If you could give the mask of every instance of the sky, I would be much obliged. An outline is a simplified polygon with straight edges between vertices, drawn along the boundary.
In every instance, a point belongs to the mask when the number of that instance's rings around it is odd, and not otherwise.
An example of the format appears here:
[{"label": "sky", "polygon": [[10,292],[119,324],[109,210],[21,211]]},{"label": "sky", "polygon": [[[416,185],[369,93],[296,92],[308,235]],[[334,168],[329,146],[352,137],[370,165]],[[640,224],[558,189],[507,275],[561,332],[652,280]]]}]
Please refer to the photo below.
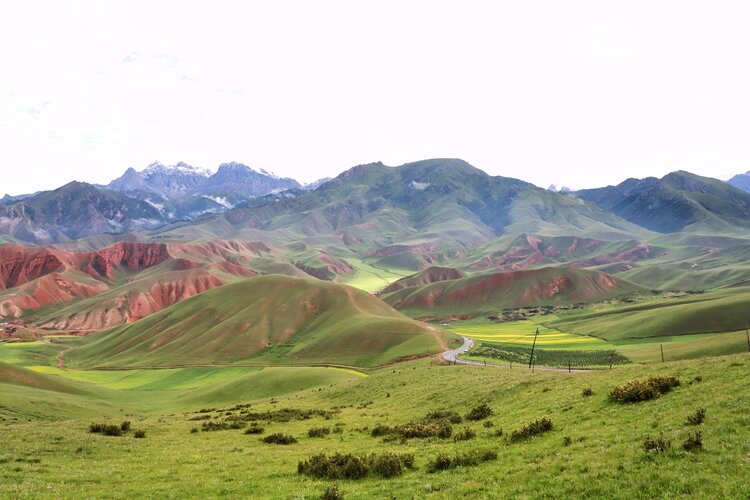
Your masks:
[{"label": "sky", "polygon": [[70,1],[5,2],[0,27],[0,193],[20,194],[59,187],[72,180],[107,183],[130,167],[140,170],[157,160],[170,165],[179,161],[214,171],[221,162],[237,161],[306,182],[340,173],[355,165],[379,160],[390,166],[435,157],[461,158],[491,174],[520,178],[544,187],[554,184],[582,188],[616,184],[629,177],[660,176],[679,169],[723,179],[750,169],[750,2],[700,1],[437,1],[178,1]]}]

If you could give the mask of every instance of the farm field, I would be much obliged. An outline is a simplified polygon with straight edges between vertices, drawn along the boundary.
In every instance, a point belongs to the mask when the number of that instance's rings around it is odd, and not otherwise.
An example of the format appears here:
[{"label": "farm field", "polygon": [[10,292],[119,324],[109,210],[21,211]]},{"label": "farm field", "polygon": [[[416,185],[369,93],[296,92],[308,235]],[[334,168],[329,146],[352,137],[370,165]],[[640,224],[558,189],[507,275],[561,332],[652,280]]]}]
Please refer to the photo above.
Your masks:
[{"label": "farm field", "polygon": [[[750,419],[750,380],[746,376],[750,361],[746,354],[727,357],[644,366],[634,365],[581,374],[564,374],[463,366],[432,366],[424,360],[374,370],[367,378],[355,376],[275,396],[210,391],[194,402],[167,398],[162,406],[144,404],[138,400],[151,391],[163,397],[173,391],[169,375],[137,374],[133,386],[111,379],[81,382],[49,373],[39,375],[64,380],[86,391],[74,395],[1,382],[0,457],[0,496],[20,498],[59,497],[110,497],[113,491],[122,496],[316,498],[334,484],[346,498],[377,497],[453,498],[460,496],[535,496],[544,491],[566,496],[649,497],[669,495],[691,497],[746,497],[750,492]],[[298,474],[298,464],[318,453],[381,453],[413,454],[415,466],[390,479],[373,476],[362,479],[321,479]],[[390,441],[371,434],[376,425],[399,425],[424,418],[427,412],[442,409],[465,416],[473,407],[486,403],[493,411],[489,418],[452,425],[454,436],[468,428],[477,435],[464,440],[434,437]],[[660,398],[631,405],[614,404],[606,395],[615,385],[651,374],[668,374],[679,378],[680,385]],[[472,467],[462,466],[434,473],[426,469],[437,456],[472,453],[479,450],[496,452],[498,458]],[[204,422],[240,421],[249,411],[261,414],[262,435],[245,435],[249,422],[237,429],[201,431]],[[544,416],[554,424],[551,431],[524,441],[509,439],[513,431]],[[129,419],[133,430],[119,437],[89,433],[89,423],[99,422],[116,424]],[[303,420],[280,421],[267,412],[282,409],[312,410],[326,413]],[[646,436],[667,438],[673,445],[664,453],[645,453],[643,443]],[[680,445],[695,429],[702,432],[703,450],[685,452]],[[261,438],[277,432],[294,437],[298,442],[287,445],[263,443]],[[686,417],[700,407],[706,408],[705,422],[698,427],[686,424]],[[308,437],[310,428],[325,428],[331,432],[320,437]],[[581,384],[589,384],[594,395],[581,396]],[[160,390],[150,391],[146,379],[153,376]],[[134,430],[146,431],[144,439],[133,439]],[[232,378],[238,370],[218,368]]]}]

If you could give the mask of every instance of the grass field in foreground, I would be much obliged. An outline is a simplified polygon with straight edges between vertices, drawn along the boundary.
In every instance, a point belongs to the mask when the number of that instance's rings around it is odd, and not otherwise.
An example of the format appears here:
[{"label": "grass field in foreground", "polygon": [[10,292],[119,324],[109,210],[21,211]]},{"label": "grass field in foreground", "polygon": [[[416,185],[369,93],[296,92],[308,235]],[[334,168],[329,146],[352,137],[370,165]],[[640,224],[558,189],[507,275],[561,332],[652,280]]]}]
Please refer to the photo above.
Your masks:
[{"label": "grass field in foreground", "polygon": [[[582,374],[550,373],[463,366],[431,366],[423,361],[379,369],[369,377],[340,382],[252,402],[251,412],[283,408],[340,409],[329,419],[260,423],[266,434],[281,432],[294,436],[299,442],[286,446],[261,443],[260,436],[243,434],[243,429],[190,433],[202,423],[189,418],[208,415],[216,422],[241,412],[218,399],[196,401],[190,409],[215,408],[209,413],[180,413],[172,403],[145,413],[138,410],[136,400],[111,400],[111,391],[84,397],[23,388],[0,383],[2,405],[25,403],[30,412],[9,425],[0,425],[0,497],[22,498],[109,497],[197,497],[318,498],[327,487],[337,483],[346,498],[571,497],[642,498],[673,496],[693,498],[721,497],[746,498],[750,493],[750,396],[750,356],[738,355],[653,366],[632,366]],[[392,479],[333,480],[315,479],[297,474],[297,463],[318,452],[360,454],[389,452],[414,454],[416,468]],[[463,414],[482,402],[494,409],[489,428],[479,421],[454,425],[455,432],[469,426],[477,436],[465,441],[433,438],[386,442],[369,434],[376,424],[396,425],[419,419],[428,411],[443,408]],[[629,405],[615,404],[606,395],[614,385],[655,372],[679,377],[681,385],[656,400]],[[499,459],[474,467],[461,467],[433,474],[426,472],[427,464],[441,453],[449,455],[487,449],[495,451]],[[98,436],[87,431],[90,421],[117,423],[127,419],[147,433],[145,439]],[[552,431],[524,442],[512,442],[507,435],[541,416],[553,420]],[[662,436],[673,444],[666,453],[645,453],[643,446],[645,436]],[[82,415],[58,421],[38,421],[43,416],[55,418],[61,406],[78,404]],[[695,430],[702,431],[703,450],[683,451],[680,444]],[[700,407],[706,408],[706,421],[700,426],[687,425],[686,417]],[[322,438],[307,437],[312,426],[343,429]],[[591,385],[593,396],[581,396],[581,384]],[[123,390],[116,393],[140,395],[148,391]],[[233,402],[249,402],[236,393]]]}]

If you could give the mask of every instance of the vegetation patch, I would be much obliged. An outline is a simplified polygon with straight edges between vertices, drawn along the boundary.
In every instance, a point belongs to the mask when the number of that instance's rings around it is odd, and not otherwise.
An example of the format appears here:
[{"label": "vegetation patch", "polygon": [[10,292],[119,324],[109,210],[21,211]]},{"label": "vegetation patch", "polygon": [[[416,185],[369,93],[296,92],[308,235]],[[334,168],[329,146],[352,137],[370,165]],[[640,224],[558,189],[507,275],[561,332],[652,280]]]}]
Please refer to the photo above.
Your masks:
[{"label": "vegetation patch", "polygon": [[519,429],[515,430],[511,433],[511,441],[515,442],[525,440],[537,435],[553,430],[553,424],[552,420],[546,417],[545,417],[529,423]]},{"label": "vegetation patch", "polygon": [[679,386],[680,382],[675,376],[656,375],[641,379],[633,380],[615,387],[610,391],[609,396],[613,401],[620,403],[633,403],[655,399],[668,392],[673,388]]},{"label": "vegetation patch", "polygon": [[125,428],[129,431],[129,421],[125,427],[124,422],[120,425],[101,423],[91,423],[89,426],[89,433],[96,433],[108,436],[121,436],[127,431],[122,429]]},{"label": "vegetation patch", "polygon": [[[629,359],[623,355],[613,350],[606,350],[602,349],[596,350],[540,349],[536,348],[534,352],[534,364],[538,365],[562,367],[584,367],[618,365],[630,363]],[[482,345],[472,350],[470,354],[474,356],[496,359],[521,364],[528,364],[531,357],[531,349],[517,346],[483,343]]]},{"label": "vegetation patch", "polygon": [[309,429],[307,433],[308,437],[315,438],[321,438],[329,435],[331,431],[330,428],[324,427],[314,427]]},{"label": "vegetation patch", "polygon": [[695,412],[688,415],[687,420],[689,424],[694,425],[699,425],[703,423],[705,419],[706,415],[706,408],[698,408]]},{"label": "vegetation patch", "polygon": [[469,427],[465,427],[464,429],[454,435],[454,440],[455,442],[468,440],[472,439],[476,437],[476,431]]},{"label": "vegetation patch", "polygon": [[206,432],[218,431],[225,430],[232,430],[241,429],[245,427],[245,423],[235,421],[231,422],[227,421],[211,421],[207,422],[204,422],[201,427],[201,431]]},{"label": "vegetation patch", "polygon": [[259,421],[278,422],[282,423],[297,420],[307,420],[315,417],[330,418],[340,412],[337,410],[306,409],[286,408],[282,408],[277,410],[272,410],[260,412],[248,412],[238,415],[234,415],[229,419],[240,421]]},{"label": "vegetation patch", "polygon": [[433,473],[458,467],[468,467],[477,466],[485,462],[492,461],[497,459],[497,453],[493,450],[474,450],[469,452],[451,457],[445,454],[441,453],[427,465],[427,473]]},{"label": "vegetation patch", "polygon": [[293,436],[280,433],[275,433],[266,436],[261,440],[265,443],[272,444],[287,445],[297,443],[297,439]]},{"label": "vegetation patch", "polygon": [[427,413],[424,420],[428,420],[432,421],[439,420],[446,420],[453,424],[457,424],[461,423],[463,419],[457,412],[450,410],[439,409]]},{"label": "vegetation patch", "polygon": [[474,421],[482,420],[491,416],[493,412],[491,408],[487,404],[483,404],[473,408],[467,413],[466,418],[467,420]]},{"label": "vegetation patch", "polygon": [[581,391],[583,397],[588,397],[593,395],[593,390],[589,384],[583,384]]},{"label": "vegetation patch", "polygon": [[671,441],[667,439],[663,436],[655,437],[647,436],[644,440],[643,444],[644,450],[648,453],[661,453],[666,451],[671,448]]},{"label": "vegetation patch", "polygon": [[337,453],[330,456],[324,453],[318,454],[298,463],[298,474],[306,475],[317,478],[334,479],[360,479],[370,476],[385,478],[390,478],[402,475],[405,470],[414,469],[414,456],[410,454],[398,454],[387,452],[381,454],[357,455],[349,453],[345,454]]},{"label": "vegetation patch", "polygon": [[696,431],[694,434],[690,433],[687,439],[683,442],[682,446],[685,450],[689,451],[693,451],[697,450],[702,449],[703,445],[702,439],[702,435],[701,431]]}]

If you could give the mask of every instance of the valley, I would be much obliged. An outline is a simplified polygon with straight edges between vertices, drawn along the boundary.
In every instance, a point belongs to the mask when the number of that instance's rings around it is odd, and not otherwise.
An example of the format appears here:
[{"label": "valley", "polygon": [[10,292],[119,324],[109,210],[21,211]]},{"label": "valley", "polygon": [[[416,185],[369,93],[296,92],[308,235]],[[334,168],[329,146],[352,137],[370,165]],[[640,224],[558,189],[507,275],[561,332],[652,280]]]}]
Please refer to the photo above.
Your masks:
[{"label": "valley", "polygon": [[[683,172],[579,192],[548,191],[518,179],[489,175],[461,160],[435,158],[392,167],[379,163],[358,165],[323,183],[307,186],[238,164],[223,164],[215,175],[183,164],[130,171],[106,186],[74,183],[54,191],[3,200],[0,223],[0,442],[0,496],[17,498],[93,496],[170,496],[316,498],[335,489],[348,498],[538,496],[544,491],[573,497],[748,496],[748,465],[750,245],[746,216],[750,195],[729,184]],[[635,402],[619,403],[619,392],[646,383]],[[443,355],[466,342],[472,347],[452,362]],[[705,421],[694,425],[687,418],[703,408]]]}]

